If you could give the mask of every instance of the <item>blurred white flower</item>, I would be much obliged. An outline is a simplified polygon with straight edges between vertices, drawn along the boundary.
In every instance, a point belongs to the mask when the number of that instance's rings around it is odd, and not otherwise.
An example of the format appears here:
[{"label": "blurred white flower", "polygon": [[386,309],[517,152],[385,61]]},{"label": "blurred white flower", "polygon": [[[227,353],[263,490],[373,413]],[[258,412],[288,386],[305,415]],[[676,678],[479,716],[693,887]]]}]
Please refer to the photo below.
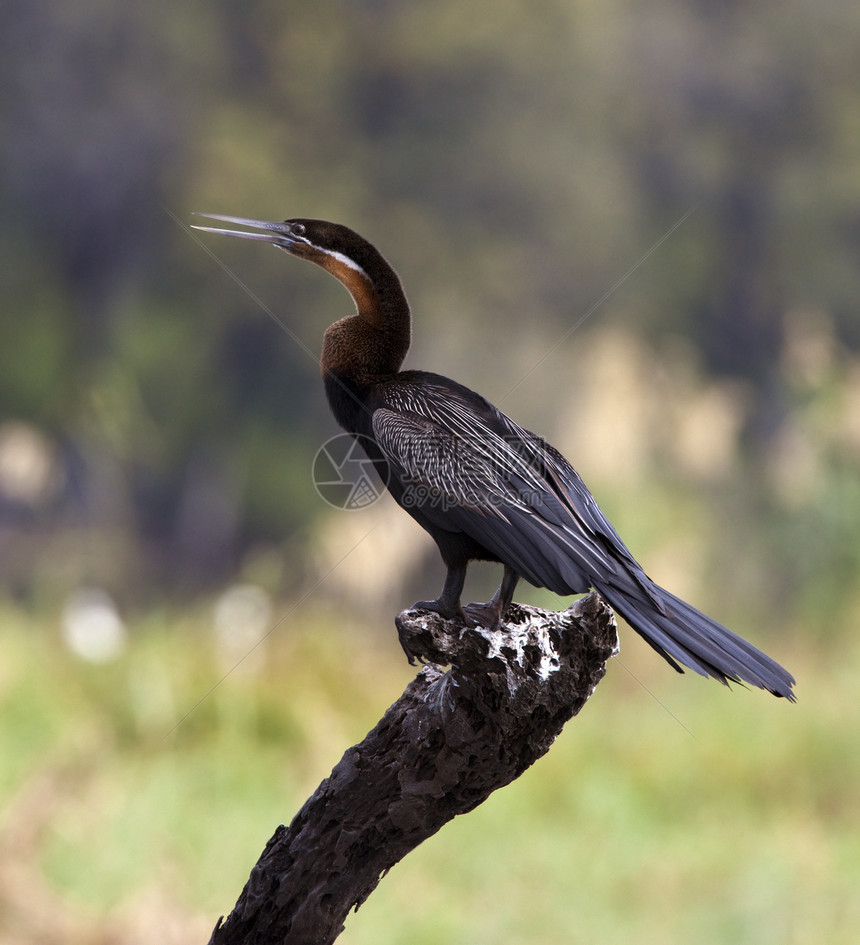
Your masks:
[{"label": "blurred white flower", "polygon": [[98,588],[82,587],[73,592],[66,604],[62,616],[61,631],[64,642],[70,651],[80,658],[92,663],[105,663],[119,658],[125,649],[127,638],[127,630],[112,599],[105,591]]},{"label": "blurred white flower", "polygon": [[215,638],[218,654],[224,665],[230,669],[237,668],[254,672],[261,670],[265,657],[263,642],[270,626],[272,607],[270,598],[266,591],[254,585],[242,584],[229,587],[220,595],[215,604],[213,620]]},{"label": "blurred white flower", "polygon": [[13,501],[34,505],[47,500],[55,494],[60,478],[55,449],[49,438],[32,425],[17,421],[8,421],[0,424],[0,492]]}]

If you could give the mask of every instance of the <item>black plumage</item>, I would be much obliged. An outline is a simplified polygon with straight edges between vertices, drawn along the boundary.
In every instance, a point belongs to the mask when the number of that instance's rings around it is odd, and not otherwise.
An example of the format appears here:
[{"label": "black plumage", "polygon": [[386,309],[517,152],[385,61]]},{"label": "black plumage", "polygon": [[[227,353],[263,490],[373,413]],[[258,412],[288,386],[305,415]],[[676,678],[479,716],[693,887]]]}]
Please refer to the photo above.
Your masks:
[{"label": "black plumage", "polygon": [[[650,580],[625,545],[569,462],[543,439],[521,427],[478,394],[439,374],[400,370],[410,340],[411,314],[397,274],[371,244],[344,226],[313,220],[291,220],[281,224],[227,217],[213,217],[262,229],[262,233],[216,230],[231,235],[263,240],[326,268],[348,288],[356,304],[356,313],[331,325],[325,334],[321,361],[328,400],[339,423],[358,438],[397,502],[434,538],[449,572],[440,597],[414,605],[497,629],[520,578],[564,596],[594,589],[658,652],[680,672],[682,665],[723,682],[745,682],[792,700],[793,676],[758,649]],[[460,606],[467,565],[473,560],[499,561],[505,566],[502,585],[489,603]]]}]

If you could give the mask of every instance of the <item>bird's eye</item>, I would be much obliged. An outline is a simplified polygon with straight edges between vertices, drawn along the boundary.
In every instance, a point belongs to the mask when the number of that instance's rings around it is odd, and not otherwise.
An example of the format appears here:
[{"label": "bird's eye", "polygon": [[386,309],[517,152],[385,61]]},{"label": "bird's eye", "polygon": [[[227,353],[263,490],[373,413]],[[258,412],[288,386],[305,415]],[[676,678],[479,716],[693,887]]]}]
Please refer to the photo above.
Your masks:
[{"label": "bird's eye", "polygon": [[292,233],[297,236],[301,236],[305,235],[306,229],[305,225],[300,223],[296,223],[291,226]]}]

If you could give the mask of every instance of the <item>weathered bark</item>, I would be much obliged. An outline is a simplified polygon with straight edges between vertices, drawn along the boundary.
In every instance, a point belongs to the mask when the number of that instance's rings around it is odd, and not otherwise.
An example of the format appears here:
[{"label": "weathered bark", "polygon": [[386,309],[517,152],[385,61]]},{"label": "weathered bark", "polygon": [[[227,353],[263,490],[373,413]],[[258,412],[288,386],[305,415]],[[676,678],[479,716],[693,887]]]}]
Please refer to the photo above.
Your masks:
[{"label": "weathered bark", "polygon": [[498,788],[511,782],[548,750],[566,722],[581,709],[604,674],[606,660],[618,650],[613,612],[593,593],[562,613],[549,612],[514,604],[499,632],[468,628],[427,612],[406,611],[396,619],[403,648],[429,661],[363,742],[348,750],[288,827],[280,826],[264,850],[231,914],[216,926],[209,945],[329,945],[341,933],[347,912],[364,902],[387,871],[404,856],[458,814],[472,810]]}]

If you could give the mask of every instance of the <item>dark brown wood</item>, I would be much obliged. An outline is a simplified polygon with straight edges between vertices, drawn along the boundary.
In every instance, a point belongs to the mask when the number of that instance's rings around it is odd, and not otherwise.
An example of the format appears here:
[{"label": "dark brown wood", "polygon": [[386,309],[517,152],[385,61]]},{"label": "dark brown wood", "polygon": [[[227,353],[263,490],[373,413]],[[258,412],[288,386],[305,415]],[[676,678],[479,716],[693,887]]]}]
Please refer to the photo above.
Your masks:
[{"label": "dark brown wood", "polygon": [[613,612],[593,593],[563,612],[550,612],[514,604],[499,632],[472,629],[427,612],[405,611],[396,620],[403,648],[428,662],[363,741],[348,751],[288,826],[280,826],[266,846],[230,916],[216,925],[209,945],[329,945],[339,935],[348,912],[364,902],[390,867],[455,816],[472,810],[498,788],[510,783],[548,750],[566,722],[581,709],[604,674],[606,661],[618,650]]}]

